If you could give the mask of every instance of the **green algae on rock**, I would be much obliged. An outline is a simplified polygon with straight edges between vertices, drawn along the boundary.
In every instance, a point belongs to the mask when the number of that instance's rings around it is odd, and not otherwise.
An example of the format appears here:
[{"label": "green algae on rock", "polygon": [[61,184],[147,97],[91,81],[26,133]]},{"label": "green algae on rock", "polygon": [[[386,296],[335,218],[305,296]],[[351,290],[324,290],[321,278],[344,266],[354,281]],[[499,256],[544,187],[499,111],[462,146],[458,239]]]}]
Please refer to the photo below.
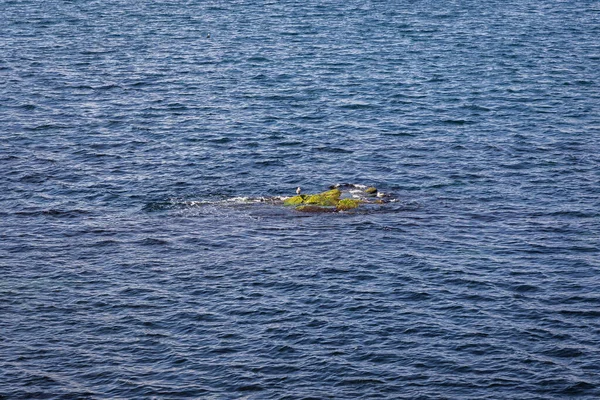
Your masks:
[{"label": "green algae on rock", "polygon": [[349,198],[345,198],[341,199],[342,193],[340,189],[336,188],[321,193],[315,194],[297,195],[284,200],[283,204],[286,206],[294,206],[297,211],[310,212],[326,212],[347,211],[358,207],[362,202],[361,200]]},{"label": "green algae on rock", "polygon": [[360,200],[352,199],[342,199],[337,203],[336,208],[339,211],[344,211],[352,209],[357,208],[361,202]]},{"label": "green algae on rock", "polygon": [[340,200],[341,192],[339,189],[334,189],[316,194],[299,195],[291,197],[285,200],[283,204],[287,206],[296,206],[309,205],[323,207],[335,207]]},{"label": "green algae on rock", "polygon": [[318,194],[308,195],[304,199],[303,203],[306,204],[322,206],[336,206],[340,200],[341,192],[338,188],[323,192]]},{"label": "green algae on rock", "polygon": [[286,206],[297,206],[303,204],[305,196],[306,198],[307,196],[305,195],[299,195],[288,198],[286,201],[285,199],[283,204]]}]

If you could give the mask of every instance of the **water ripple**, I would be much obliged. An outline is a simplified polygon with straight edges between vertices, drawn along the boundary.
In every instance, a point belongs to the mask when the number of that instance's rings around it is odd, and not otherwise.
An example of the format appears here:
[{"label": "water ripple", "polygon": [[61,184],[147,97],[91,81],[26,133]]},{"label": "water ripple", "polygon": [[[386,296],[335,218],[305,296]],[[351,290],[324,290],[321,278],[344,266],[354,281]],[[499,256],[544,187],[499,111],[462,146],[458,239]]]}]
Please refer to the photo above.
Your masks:
[{"label": "water ripple", "polygon": [[[599,139],[598,8],[591,2],[443,2],[345,2],[287,1],[262,4],[243,2],[90,2],[4,1],[0,48],[0,270],[0,398],[476,398],[600,398],[599,286]],[[310,194],[338,182],[362,182],[390,193],[399,201],[364,211],[318,215],[298,213],[265,200],[293,195],[297,185]]]}]

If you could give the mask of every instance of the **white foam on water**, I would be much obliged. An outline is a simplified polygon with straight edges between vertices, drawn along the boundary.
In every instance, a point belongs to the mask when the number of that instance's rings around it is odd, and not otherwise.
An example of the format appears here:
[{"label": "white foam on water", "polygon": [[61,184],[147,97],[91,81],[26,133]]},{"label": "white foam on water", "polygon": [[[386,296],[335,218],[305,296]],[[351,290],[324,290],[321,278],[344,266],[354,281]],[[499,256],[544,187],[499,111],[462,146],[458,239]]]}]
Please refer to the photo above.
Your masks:
[{"label": "white foam on water", "polygon": [[250,198],[248,197],[238,196],[240,197],[235,197],[227,199],[224,201],[226,202],[241,203],[252,202]]},{"label": "white foam on water", "polygon": [[208,204],[212,204],[210,202],[204,201],[189,201],[184,203],[190,206],[199,206]]}]

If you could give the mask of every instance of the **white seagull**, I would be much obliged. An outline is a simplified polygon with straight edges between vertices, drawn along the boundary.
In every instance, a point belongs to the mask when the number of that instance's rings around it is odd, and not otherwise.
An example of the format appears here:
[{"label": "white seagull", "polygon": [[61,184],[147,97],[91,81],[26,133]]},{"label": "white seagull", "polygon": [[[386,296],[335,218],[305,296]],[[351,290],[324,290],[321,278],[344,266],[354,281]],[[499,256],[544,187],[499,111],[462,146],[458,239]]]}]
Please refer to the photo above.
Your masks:
[{"label": "white seagull", "polygon": [[297,187],[296,192],[297,195],[300,195],[301,191],[301,188],[299,187]]}]

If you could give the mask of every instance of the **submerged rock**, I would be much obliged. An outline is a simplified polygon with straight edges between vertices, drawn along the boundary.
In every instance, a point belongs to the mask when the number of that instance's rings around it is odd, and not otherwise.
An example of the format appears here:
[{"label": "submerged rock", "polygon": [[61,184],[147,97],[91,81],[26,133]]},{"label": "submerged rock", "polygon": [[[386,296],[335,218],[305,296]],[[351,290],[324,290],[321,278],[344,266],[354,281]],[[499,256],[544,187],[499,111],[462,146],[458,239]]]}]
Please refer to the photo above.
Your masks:
[{"label": "submerged rock", "polygon": [[336,206],[337,211],[344,211],[352,209],[357,208],[361,202],[360,200],[354,199],[341,199]]},{"label": "submerged rock", "polygon": [[238,206],[261,203],[280,207],[285,206],[292,208],[297,211],[309,213],[323,213],[352,212],[356,209],[367,211],[380,209],[383,204],[399,202],[392,195],[381,192],[374,188],[359,184],[341,183],[329,187],[331,189],[320,193],[304,194],[299,193],[295,196],[289,197],[283,196],[261,197],[235,197],[218,201],[196,201],[168,203],[156,206],[150,205],[145,207],[149,209],[167,207],[201,206],[215,204]]},{"label": "submerged rock", "polygon": [[334,212],[338,211],[336,208],[324,206],[312,205],[301,205],[295,208],[298,211],[306,212],[319,213],[323,213]]}]

